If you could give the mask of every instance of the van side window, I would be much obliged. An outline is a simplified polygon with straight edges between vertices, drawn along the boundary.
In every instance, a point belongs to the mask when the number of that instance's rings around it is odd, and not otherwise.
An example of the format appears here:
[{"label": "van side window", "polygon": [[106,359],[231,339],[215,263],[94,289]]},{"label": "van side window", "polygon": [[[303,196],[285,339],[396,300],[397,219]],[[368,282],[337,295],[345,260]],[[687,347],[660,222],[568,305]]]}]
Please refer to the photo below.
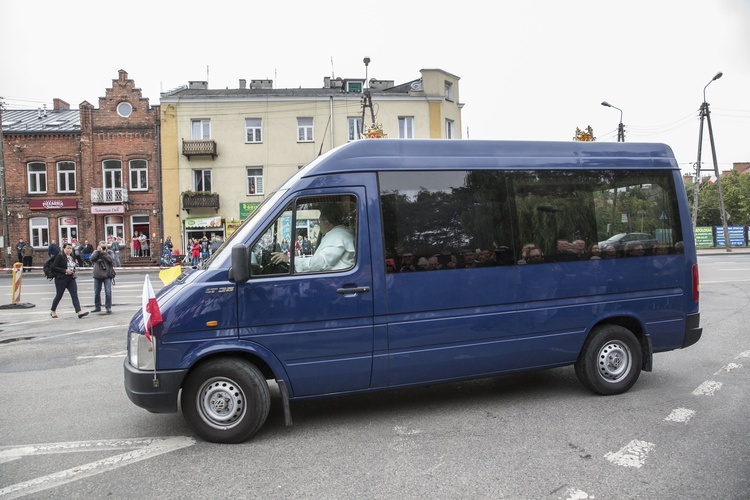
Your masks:
[{"label": "van side window", "polygon": [[681,252],[682,238],[676,190],[671,171],[589,170],[556,170],[461,171],[411,171],[383,172],[379,176],[387,272],[472,268],[619,257],[634,257]]},{"label": "van side window", "polygon": [[355,267],[356,256],[357,197],[348,195],[302,197],[289,204],[252,247],[251,255],[252,263],[251,267],[253,276],[274,274],[279,275],[340,271]]},{"label": "van side window", "polygon": [[[514,172],[509,174],[509,182],[518,219],[517,226],[521,245],[531,244],[539,248],[546,262],[570,261],[620,257],[634,257],[665,253],[680,253],[682,237],[676,193],[671,171],[587,170],[555,170],[549,171]],[[519,262],[524,263],[528,256],[522,253]]]},{"label": "van side window", "polygon": [[505,173],[496,171],[401,171],[381,173],[379,177],[387,271],[400,272],[508,265],[514,263],[511,218],[508,201]]}]

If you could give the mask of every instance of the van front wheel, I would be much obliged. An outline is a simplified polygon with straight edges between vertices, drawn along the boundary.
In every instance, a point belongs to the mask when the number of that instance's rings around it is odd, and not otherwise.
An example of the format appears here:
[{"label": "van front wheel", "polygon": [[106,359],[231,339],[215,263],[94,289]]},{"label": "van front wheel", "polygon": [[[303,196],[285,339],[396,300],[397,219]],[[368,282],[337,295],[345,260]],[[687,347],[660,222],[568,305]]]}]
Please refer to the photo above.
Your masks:
[{"label": "van front wheel", "polygon": [[592,332],[584,346],[575,365],[575,372],[582,384],[594,392],[604,395],[612,395],[624,393],[634,385],[640,375],[642,364],[642,353],[640,344],[634,334],[626,328],[615,325],[605,325]]},{"label": "van front wheel", "polygon": [[270,393],[265,378],[255,366],[239,359],[228,358],[209,362],[199,367],[191,374],[183,387],[181,401],[183,414],[190,427],[202,438],[210,442],[225,443],[238,443],[246,440],[256,433],[266,420],[270,407]]}]

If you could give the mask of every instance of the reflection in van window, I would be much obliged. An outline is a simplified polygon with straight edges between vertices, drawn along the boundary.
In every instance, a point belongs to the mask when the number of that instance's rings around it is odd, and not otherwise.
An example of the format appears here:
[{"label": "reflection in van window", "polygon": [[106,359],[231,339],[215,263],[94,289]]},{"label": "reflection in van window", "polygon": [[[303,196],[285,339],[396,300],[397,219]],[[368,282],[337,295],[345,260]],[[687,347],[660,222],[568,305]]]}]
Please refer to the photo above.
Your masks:
[{"label": "reflection in van window", "polygon": [[305,273],[346,270],[354,266],[356,258],[357,199],[352,195],[339,195],[341,196],[309,197],[300,198],[286,207],[252,247],[251,254],[251,272],[253,276],[274,274]]},{"label": "reflection in van window", "polygon": [[505,265],[658,255],[682,252],[682,239],[675,187],[671,171],[585,170],[526,170],[522,171],[464,171],[438,172],[416,171],[382,172],[379,176],[381,191],[387,272],[396,272],[501,266]]}]

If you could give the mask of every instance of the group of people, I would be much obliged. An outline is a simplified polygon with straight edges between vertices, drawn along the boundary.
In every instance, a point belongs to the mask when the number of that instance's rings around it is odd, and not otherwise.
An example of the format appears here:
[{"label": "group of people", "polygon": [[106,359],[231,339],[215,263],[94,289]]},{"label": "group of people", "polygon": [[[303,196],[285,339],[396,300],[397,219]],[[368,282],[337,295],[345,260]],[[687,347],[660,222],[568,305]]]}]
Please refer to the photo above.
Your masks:
[{"label": "group of people", "polygon": [[[386,258],[386,269],[389,273],[447,269],[487,267],[514,264],[513,255],[508,247],[499,246],[491,250],[474,249],[465,251],[458,255],[447,252],[416,257],[411,251],[400,255],[400,263],[396,262],[396,258]],[[629,241],[620,252],[613,246],[606,246],[602,249],[598,243],[593,243],[587,247],[584,240],[569,241],[561,239],[556,241],[555,248],[551,255],[545,256],[541,248],[531,242],[522,247],[516,264],[521,265],[548,262],[562,262],[607,259],[622,257],[636,257],[646,255],[649,251],[641,241]],[[671,252],[668,244],[660,244],[653,248],[653,255],[662,255]],[[683,244],[679,242],[674,245],[675,253],[680,253]]]},{"label": "group of people", "polygon": [[[51,307],[50,316],[54,318],[58,318],[56,310],[66,290],[70,294],[74,309],[79,318],[83,318],[88,315],[89,311],[83,311],[78,297],[77,276],[77,267],[80,267],[79,262],[75,255],[75,250],[71,243],[65,242],[62,246],[62,251],[57,253],[52,256],[51,270],[53,275],[56,291]],[[112,313],[112,287],[115,276],[115,254],[105,241],[100,241],[97,248],[93,249],[89,257],[93,268],[94,290],[94,312],[102,312],[101,292],[103,287],[105,294],[105,300],[104,307],[107,315]]]},{"label": "group of people", "polygon": [[147,235],[142,232],[135,231],[133,235],[132,244],[132,257],[151,257],[150,248],[150,242]]},{"label": "group of people", "polygon": [[[221,246],[222,242],[217,236],[213,236],[209,242],[208,237],[204,236],[201,238],[191,238],[188,245],[191,266],[196,267],[209,258]],[[169,238],[171,244],[171,238]]]}]

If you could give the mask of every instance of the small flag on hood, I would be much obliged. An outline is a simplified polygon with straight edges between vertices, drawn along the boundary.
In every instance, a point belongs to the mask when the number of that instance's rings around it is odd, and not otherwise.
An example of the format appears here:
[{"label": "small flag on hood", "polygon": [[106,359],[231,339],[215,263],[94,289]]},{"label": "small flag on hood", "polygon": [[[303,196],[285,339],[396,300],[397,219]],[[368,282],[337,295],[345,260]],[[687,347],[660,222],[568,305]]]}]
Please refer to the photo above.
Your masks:
[{"label": "small flag on hood", "polygon": [[152,341],[153,327],[163,321],[156,297],[148,275],[146,275],[143,288],[142,305],[144,328],[144,334],[149,341]]}]

